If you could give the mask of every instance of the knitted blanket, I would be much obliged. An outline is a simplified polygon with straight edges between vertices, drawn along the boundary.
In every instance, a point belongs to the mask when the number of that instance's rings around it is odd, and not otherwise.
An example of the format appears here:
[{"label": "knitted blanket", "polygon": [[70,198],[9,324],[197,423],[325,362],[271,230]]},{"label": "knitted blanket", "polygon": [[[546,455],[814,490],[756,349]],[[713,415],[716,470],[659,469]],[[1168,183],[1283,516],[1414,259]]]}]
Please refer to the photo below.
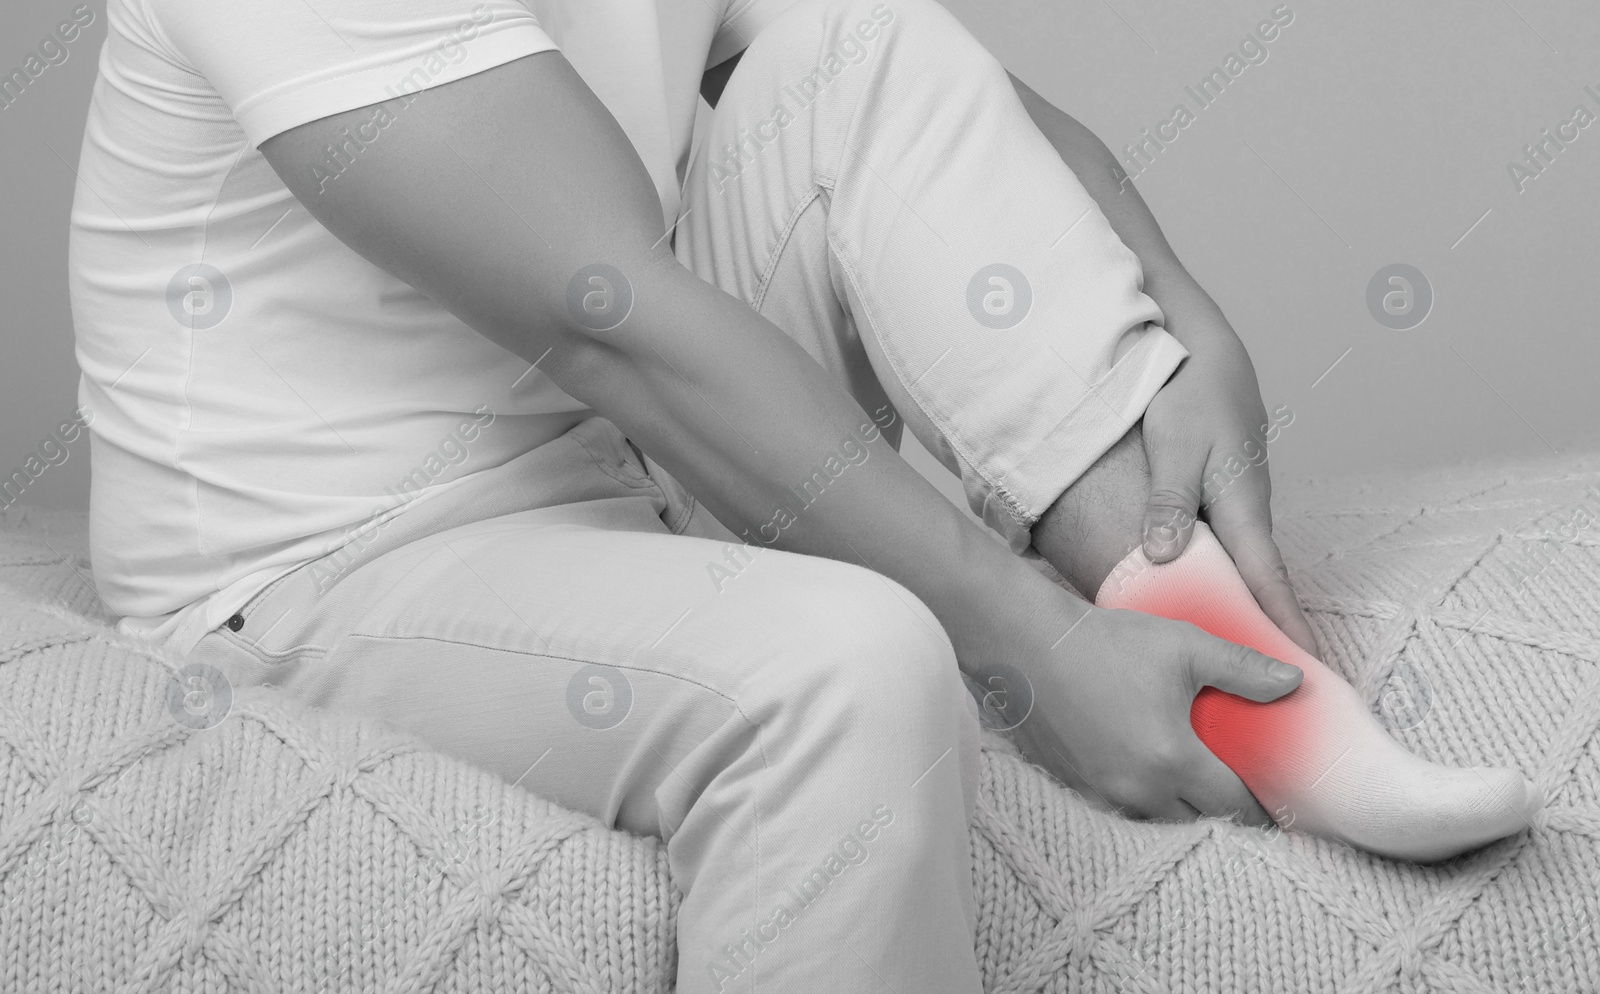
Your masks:
[{"label": "knitted blanket", "polygon": [[[609,830],[373,723],[310,712],[264,687],[229,692],[113,632],[88,582],[82,516],[17,508],[0,515],[0,674],[0,991],[437,991],[662,991],[672,988],[675,896],[660,843]],[[1567,459],[1394,478],[1279,485],[1279,537],[1331,664],[1359,687],[1394,734],[1416,753],[1450,763],[1516,765],[1542,784],[1551,803],[1527,832],[1437,867],[1393,863],[1289,832],[1262,832],[1212,820],[1189,825],[1134,823],[1095,811],[988,734],[980,806],[971,831],[980,914],[976,946],[987,990],[1008,992],[1333,991],[1600,991],[1600,459]]]}]

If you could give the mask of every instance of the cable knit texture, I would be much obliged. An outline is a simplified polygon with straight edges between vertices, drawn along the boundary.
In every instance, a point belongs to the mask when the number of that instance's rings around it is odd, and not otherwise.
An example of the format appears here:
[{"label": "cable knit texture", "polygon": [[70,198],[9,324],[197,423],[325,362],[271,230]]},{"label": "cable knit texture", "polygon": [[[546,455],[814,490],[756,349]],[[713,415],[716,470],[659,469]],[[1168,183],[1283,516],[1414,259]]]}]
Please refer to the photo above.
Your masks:
[{"label": "cable knit texture", "polygon": [[[185,722],[181,665],[114,634],[89,584],[81,515],[12,508],[0,525],[0,729],[0,992],[653,991],[671,989],[675,900],[661,845],[604,828],[375,724],[314,713],[263,687],[233,693],[226,720],[204,729]],[[1454,765],[1514,765],[1542,784],[1551,802],[1528,831],[1437,867],[1393,863],[1291,832],[1267,833],[1212,820],[1190,825],[1135,824],[1095,811],[987,734],[979,814],[971,827],[979,917],[976,945],[987,990],[999,992],[1600,991],[1600,460],[1566,458],[1540,463],[1280,487],[1278,534],[1331,666],[1355,684],[1395,736],[1417,754]]]}]

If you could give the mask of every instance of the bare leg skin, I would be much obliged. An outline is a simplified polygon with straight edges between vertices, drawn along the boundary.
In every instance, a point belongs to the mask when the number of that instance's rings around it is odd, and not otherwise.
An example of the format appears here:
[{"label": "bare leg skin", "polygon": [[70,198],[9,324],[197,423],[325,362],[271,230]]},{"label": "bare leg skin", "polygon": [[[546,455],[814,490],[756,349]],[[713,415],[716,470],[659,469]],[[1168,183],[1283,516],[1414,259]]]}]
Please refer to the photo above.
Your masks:
[{"label": "bare leg skin", "polygon": [[1145,505],[1150,485],[1149,466],[1139,425],[1134,426],[1060,497],[1033,528],[1034,547],[1086,598],[1091,600],[1112,571],[1142,542]]},{"label": "bare leg skin", "polygon": [[1035,545],[1079,591],[1093,592],[1097,607],[1136,610],[1194,624],[1212,635],[1242,644],[1300,668],[1306,674],[1300,688],[1274,702],[1258,703],[1208,687],[1197,696],[1190,717],[1197,736],[1244,781],[1277,823],[1390,857],[1426,862],[1448,858],[1524,829],[1542,804],[1540,790],[1514,770],[1491,768],[1452,769],[1417,758],[1391,739],[1350,685],[1288,638],[1263,614],[1225,551],[1204,523],[1198,523],[1189,548],[1173,562],[1155,566],[1145,557],[1139,542],[1148,471],[1137,426],[1070,489],[1035,528]]}]

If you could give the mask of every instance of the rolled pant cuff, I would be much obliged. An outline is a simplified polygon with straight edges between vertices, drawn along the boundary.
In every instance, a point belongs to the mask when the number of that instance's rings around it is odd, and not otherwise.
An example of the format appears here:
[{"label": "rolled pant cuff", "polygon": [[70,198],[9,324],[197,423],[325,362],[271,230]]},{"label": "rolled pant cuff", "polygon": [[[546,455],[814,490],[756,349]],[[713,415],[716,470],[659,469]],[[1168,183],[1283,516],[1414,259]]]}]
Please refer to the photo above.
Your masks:
[{"label": "rolled pant cuff", "polygon": [[1003,535],[1014,552],[1022,553],[1032,544],[1031,528],[1067,489],[1140,420],[1151,400],[1189,353],[1179,341],[1158,324],[1150,323],[1130,350],[1024,455],[1016,460],[1015,467],[991,488],[979,513],[984,521]]}]

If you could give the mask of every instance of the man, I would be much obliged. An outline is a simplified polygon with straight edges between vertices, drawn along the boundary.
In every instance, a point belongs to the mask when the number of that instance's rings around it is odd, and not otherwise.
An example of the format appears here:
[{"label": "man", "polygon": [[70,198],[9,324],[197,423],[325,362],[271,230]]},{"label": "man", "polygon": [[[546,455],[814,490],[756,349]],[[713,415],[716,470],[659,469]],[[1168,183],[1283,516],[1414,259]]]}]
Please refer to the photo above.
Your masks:
[{"label": "man", "polygon": [[[931,0],[535,2],[536,19],[511,0],[320,0],[304,3],[113,0],[74,217],[73,284],[85,404],[95,411],[92,535],[98,584],[125,626],[247,682],[270,681],[311,703],[374,714],[549,798],[666,841],[681,905],[680,990],[978,990],[966,821],[976,792],[978,711],[961,672],[1034,759],[1099,803],[1147,817],[1233,816],[1266,825],[1258,799],[1190,729],[1190,706],[1203,684],[1263,703],[1285,697],[1314,658],[1289,666],[1176,621],[1089,605],[1071,593],[1132,596],[1217,541],[1193,520],[1207,480],[1267,423],[1250,363],[1220,312],[1184,272],[1101,144],[1006,73]],[[1225,571],[1306,654],[1316,649],[1270,538],[1267,473],[1256,465],[1209,508]],[[903,424],[961,476],[971,505],[1007,546],[971,525],[895,453]],[[1370,840],[1340,819],[1349,806],[1306,799],[1303,824],[1406,856],[1392,825]],[[1442,846],[1456,852],[1516,827],[1481,813]],[[1516,795],[1524,786],[1501,776],[1482,792],[1447,798],[1446,815]],[[1349,760],[1329,782],[1345,792],[1371,780],[1374,764]],[[699,88],[717,107],[689,159]]]}]

